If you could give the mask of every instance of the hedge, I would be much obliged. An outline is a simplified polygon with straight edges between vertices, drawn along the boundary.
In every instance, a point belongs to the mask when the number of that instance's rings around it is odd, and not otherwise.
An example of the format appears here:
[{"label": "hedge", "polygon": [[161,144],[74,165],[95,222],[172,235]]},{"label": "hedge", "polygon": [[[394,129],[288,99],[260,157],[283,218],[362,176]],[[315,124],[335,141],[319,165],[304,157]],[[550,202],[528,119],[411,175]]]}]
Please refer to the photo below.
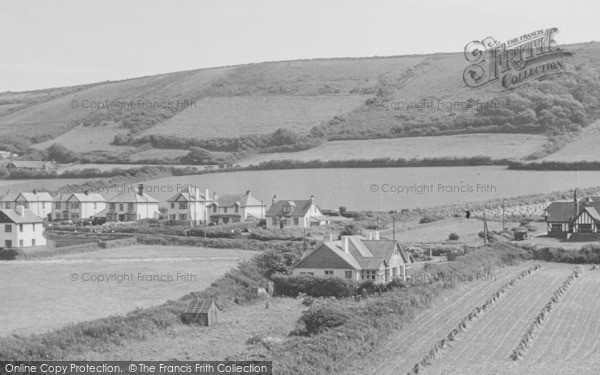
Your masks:
[{"label": "hedge", "polygon": [[353,296],[358,286],[355,281],[333,277],[327,278],[321,278],[312,276],[282,275],[273,275],[271,279],[275,284],[275,295],[296,297],[301,293],[314,297],[346,297]]}]

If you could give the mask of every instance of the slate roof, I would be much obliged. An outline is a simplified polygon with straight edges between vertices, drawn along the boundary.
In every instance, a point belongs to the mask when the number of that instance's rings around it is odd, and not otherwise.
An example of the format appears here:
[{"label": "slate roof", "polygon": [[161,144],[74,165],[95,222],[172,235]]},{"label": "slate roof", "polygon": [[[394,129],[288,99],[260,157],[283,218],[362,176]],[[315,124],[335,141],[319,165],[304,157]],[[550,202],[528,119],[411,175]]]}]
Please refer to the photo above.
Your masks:
[{"label": "slate roof", "polygon": [[[171,198],[167,199],[167,202],[172,202],[177,201],[177,200],[181,195],[186,200],[189,202],[194,202],[197,200],[196,199],[195,195],[191,194],[190,193],[186,191],[187,192],[180,192],[172,196]],[[199,195],[199,199],[198,201],[201,202],[210,201],[210,199],[208,199],[202,194]]]},{"label": "slate roof", "polygon": [[129,191],[120,194],[116,196],[109,199],[108,202],[115,203],[158,203],[158,200],[143,192],[141,196],[137,191]]},{"label": "slate roof", "polygon": [[87,193],[89,194],[81,193],[71,193],[67,194],[59,194],[53,198],[53,202],[65,202],[69,201],[90,202],[106,202],[106,200],[101,194],[97,193]]},{"label": "slate roof", "polygon": [[43,219],[34,214],[28,209],[24,209],[24,216],[20,215],[18,210],[12,209],[5,209],[0,211],[0,222],[3,223],[11,222],[16,224],[33,223],[42,223]]},{"label": "slate roof", "polygon": [[[551,223],[554,222],[569,223],[574,220],[574,202],[552,202],[546,209],[547,214],[546,221]],[[592,200],[588,202],[584,200],[586,199],[579,200],[578,209],[578,216],[585,208],[592,208],[596,211],[600,212],[600,198],[594,201],[592,196]]]},{"label": "slate roof", "polygon": [[259,200],[255,198],[250,194],[225,194],[217,197],[217,201],[212,204],[216,204],[220,207],[232,207],[236,204],[241,207],[252,206],[259,206],[263,205]]},{"label": "slate roof", "polygon": [[196,300],[191,300],[185,310],[184,313],[198,314],[201,313],[208,313],[212,304],[214,303],[215,307],[220,310],[219,306],[211,300],[205,299],[200,299]]},{"label": "slate roof", "polygon": [[0,202],[14,202],[19,195],[21,193],[10,193],[10,192],[8,193],[0,199]]},{"label": "slate roof", "polygon": [[29,202],[42,201],[52,201],[53,199],[51,195],[47,192],[35,192],[37,193],[29,192],[23,192],[19,194]]},{"label": "slate roof", "polygon": [[[267,210],[266,215],[268,217],[304,217],[311,207],[311,200],[281,200],[276,202]],[[291,211],[289,212],[284,211],[284,207],[291,206]]]},{"label": "slate roof", "polygon": [[47,166],[51,168],[55,168],[54,164],[50,162],[38,161],[13,161],[8,164],[9,165],[15,165],[13,166],[17,168],[34,169],[43,169]]}]

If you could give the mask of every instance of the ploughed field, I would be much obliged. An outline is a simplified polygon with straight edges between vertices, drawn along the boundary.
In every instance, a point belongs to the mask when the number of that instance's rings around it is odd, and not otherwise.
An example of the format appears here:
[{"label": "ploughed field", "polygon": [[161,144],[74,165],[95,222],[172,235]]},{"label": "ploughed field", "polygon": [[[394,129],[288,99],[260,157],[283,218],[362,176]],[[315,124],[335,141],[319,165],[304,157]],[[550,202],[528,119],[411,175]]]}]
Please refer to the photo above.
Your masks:
[{"label": "ploughed field", "polygon": [[132,310],[157,305],[180,297],[190,292],[204,290],[214,280],[237,264],[242,258],[252,256],[252,251],[187,247],[138,246],[100,250],[95,252],[58,256],[54,258],[40,260],[0,261],[0,298],[4,303],[0,304],[0,335],[15,333],[37,333],[60,327],[70,323],[126,313]]},{"label": "ploughed field", "polygon": [[[566,264],[541,263],[541,268],[522,277],[500,293],[500,297],[486,309],[469,319],[469,314],[486,303],[491,297],[531,264],[504,268],[496,272],[493,278],[480,278],[469,283],[437,302],[435,306],[404,328],[381,348],[366,358],[362,358],[350,367],[348,374],[401,374],[414,373],[414,366],[421,361],[445,338],[445,343],[426,362],[419,365],[419,374],[562,374],[570,373],[585,374],[596,374],[600,368],[600,322],[596,315],[600,304],[600,271],[592,270],[590,265],[582,266],[584,271],[565,288],[535,330],[526,350],[515,360],[511,356],[529,329],[549,302],[573,272],[576,265]],[[451,340],[447,340],[449,335],[466,318],[465,328]]]}]

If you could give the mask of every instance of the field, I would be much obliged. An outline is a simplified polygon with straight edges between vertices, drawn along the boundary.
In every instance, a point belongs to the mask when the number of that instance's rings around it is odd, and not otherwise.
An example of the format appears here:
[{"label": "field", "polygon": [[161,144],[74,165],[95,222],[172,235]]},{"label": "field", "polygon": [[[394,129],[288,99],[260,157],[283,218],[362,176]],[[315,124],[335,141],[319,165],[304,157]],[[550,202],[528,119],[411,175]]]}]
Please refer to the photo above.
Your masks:
[{"label": "field", "polygon": [[572,136],[572,140],[568,143],[560,150],[540,160],[542,161],[560,161],[564,162],[585,161],[600,161],[600,151],[598,147],[600,140],[600,122],[598,122],[593,125],[582,130],[581,134]]},{"label": "field", "polygon": [[[543,263],[541,269],[523,278],[505,293],[492,308],[472,320],[460,338],[454,340],[434,358],[429,366],[424,366],[419,374],[524,374],[563,374],[568,373],[593,374],[600,364],[599,348],[596,341],[599,327],[594,311],[600,306],[600,272],[587,270],[582,277],[573,284],[556,306],[543,326],[539,337],[534,340],[530,351],[526,353],[522,361],[513,361],[509,356],[529,326],[552,295],[573,270],[574,265]],[[464,318],[476,307],[481,306],[491,295],[524,268],[520,266],[502,269],[495,274],[495,279],[482,282],[473,282],[450,294],[417,319],[367,359],[361,358],[348,374],[405,374]]]},{"label": "field", "polygon": [[90,180],[88,179],[33,179],[29,180],[0,180],[0,197],[6,195],[9,191],[13,192],[20,191],[31,191],[35,189],[42,191],[56,192],[60,187],[67,185],[78,185]]},{"label": "field", "polygon": [[312,127],[329,120],[335,116],[347,112],[363,104],[367,96],[361,95],[339,94],[335,95],[302,96],[296,95],[282,96],[252,96],[212,98],[208,98],[198,101],[195,108],[190,108],[142,134],[176,135],[194,138],[215,138],[222,137],[229,138],[254,134],[268,134],[279,128],[286,128],[302,134],[308,133]]},{"label": "field", "polygon": [[[15,333],[37,333],[60,327],[68,323],[95,319],[115,314],[122,314],[135,309],[157,305],[195,291],[203,290],[215,279],[234,266],[243,258],[252,256],[252,252],[236,250],[181,247],[133,246],[132,247],[108,249],[89,253],[60,256],[50,259],[0,262],[0,295],[11,295],[11,303],[0,305],[0,315],[6,321],[0,327],[0,335]],[[107,277],[114,277],[109,281],[92,281],[92,278]]]},{"label": "field", "polygon": [[284,153],[262,154],[243,161],[240,165],[258,164],[263,161],[276,160],[286,160],[309,161],[317,159],[323,161],[338,160],[393,158],[417,159],[428,157],[462,157],[485,156],[495,159],[511,158],[520,159],[538,150],[545,143],[546,137],[537,135],[489,134],[466,134],[464,135],[429,137],[416,137],[389,139],[337,141],[329,142],[315,149],[291,153]]},{"label": "field", "polygon": [[114,123],[100,126],[78,126],[70,131],[59,136],[51,140],[34,145],[38,149],[44,149],[56,143],[63,144],[73,151],[78,152],[84,152],[96,150],[102,150],[120,153],[134,150],[134,147],[120,146],[115,146],[111,145],[116,134],[127,134],[127,130],[118,128]]}]

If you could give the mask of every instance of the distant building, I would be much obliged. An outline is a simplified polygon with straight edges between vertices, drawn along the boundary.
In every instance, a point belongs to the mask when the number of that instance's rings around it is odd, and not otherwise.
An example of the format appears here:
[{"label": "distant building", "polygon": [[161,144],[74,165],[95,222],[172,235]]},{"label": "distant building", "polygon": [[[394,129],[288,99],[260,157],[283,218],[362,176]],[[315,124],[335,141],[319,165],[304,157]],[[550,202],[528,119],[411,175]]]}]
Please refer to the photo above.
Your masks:
[{"label": "distant building", "polygon": [[6,151],[0,151],[0,159],[10,159],[14,158],[18,156],[17,154]]},{"label": "distant building", "polygon": [[71,220],[90,219],[106,208],[106,200],[101,194],[85,192],[83,193],[78,193],[60,194],[53,199],[53,206],[52,216],[54,220]]},{"label": "distant building", "polygon": [[577,191],[574,191],[573,202],[553,202],[545,209],[547,228],[547,232],[549,236],[558,237],[565,237],[569,234],[585,234],[596,235],[600,234],[600,196],[585,197],[581,199],[577,199]]},{"label": "distant building", "polygon": [[193,186],[189,186],[183,191],[176,194],[167,200],[168,216],[169,220],[174,221],[184,221],[196,225],[206,223],[208,218],[208,205],[212,203],[212,201],[209,197],[209,192],[207,188],[203,194],[201,194],[199,188]]},{"label": "distant building", "polygon": [[32,192],[8,193],[7,195],[0,199],[0,209],[14,209],[21,206],[32,211],[36,215],[43,219],[48,218],[52,211],[52,205],[53,197],[47,192],[38,192],[37,190],[33,190]]},{"label": "distant building", "polygon": [[21,205],[16,209],[4,209],[0,210],[0,247],[9,248],[19,248],[39,246],[46,246],[46,239],[43,234],[44,230],[43,221],[40,217],[36,215],[30,210],[26,209]]},{"label": "distant building", "polygon": [[55,170],[56,166],[53,162],[37,161],[12,161],[5,165],[7,169],[35,170],[40,171],[48,171]]},{"label": "distant building", "polygon": [[213,201],[207,207],[210,214],[210,221],[219,224],[226,224],[232,222],[237,222],[251,220],[261,220],[265,218],[266,210],[266,206],[260,201],[251,195],[249,190],[244,194],[229,194],[221,196],[213,192]]},{"label": "distant building", "polygon": [[309,275],[319,277],[336,277],[360,282],[370,280],[376,283],[383,283],[388,282],[395,278],[406,280],[407,271],[414,261],[409,255],[405,254],[398,241],[379,239],[379,232],[370,238],[364,238],[360,236],[341,236],[340,240],[334,241],[330,236],[312,252],[305,254],[293,268],[293,275]]},{"label": "distant building", "polygon": [[147,219],[158,218],[159,214],[158,200],[145,193],[143,185],[139,185],[137,191],[128,191],[109,199],[107,208],[95,216],[106,217],[107,222],[125,221],[127,222]]},{"label": "distant building", "polygon": [[315,204],[313,196],[308,200],[281,200],[277,201],[277,196],[274,196],[271,205],[266,214],[266,222],[267,228],[280,228],[295,227],[306,228],[312,226],[317,226],[329,224],[331,219],[323,215],[319,207]]},{"label": "distant building", "polygon": [[214,300],[202,299],[197,300],[191,300],[181,316],[182,323],[191,324],[198,324],[204,326],[211,326],[218,323],[220,309]]}]

